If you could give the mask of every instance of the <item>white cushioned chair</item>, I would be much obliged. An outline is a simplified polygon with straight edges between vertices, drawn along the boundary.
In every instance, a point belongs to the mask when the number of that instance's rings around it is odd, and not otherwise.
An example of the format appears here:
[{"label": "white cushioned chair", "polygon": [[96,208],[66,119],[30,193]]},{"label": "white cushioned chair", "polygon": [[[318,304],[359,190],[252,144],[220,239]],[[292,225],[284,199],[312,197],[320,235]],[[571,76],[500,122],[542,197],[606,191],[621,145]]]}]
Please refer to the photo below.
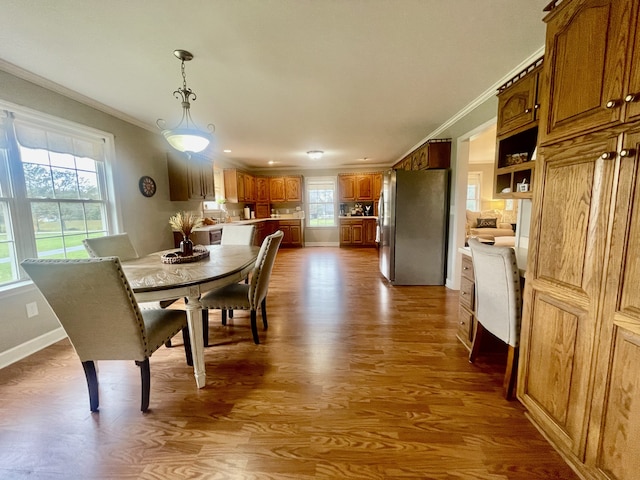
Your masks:
[{"label": "white cushioned chair", "polygon": [[83,365],[88,385],[91,411],[99,411],[98,381],[94,361],[107,360],[133,360],[140,367],[142,386],[141,410],[146,411],[149,405],[150,383],[150,373],[149,358],[153,352],[179,332],[183,333],[187,362],[192,364],[186,314],[183,310],[167,309],[140,309],[122,269],[118,257],[104,257],[100,258],[68,260],[70,259],[50,260],[28,259],[20,263],[49,304],[62,325]]},{"label": "white cushioned chair", "polygon": [[[228,225],[223,227],[221,238],[221,245],[253,245],[255,232],[255,225]],[[208,311],[203,309],[203,334],[204,346],[209,346],[208,339],[209,334],[208,315]],[[222,313],[222,324],[226,325],[227,312],[232,319],[233,315],[233,310],[229,310]],[[247,284],[248,278],[244,280]]]},{"label": "white cushioned chair", "polygon": [[251,326],[253,339],[256,344],[260,344],[257,328],[257,309],[260,305],[264,329],[268,328],[266,305],[266,299],[270,276],[277,252],[284,235],[280,230],[266,237],[262,244],[254,267],[249,276],[250,280],[248,284],[239,283],[226,286],[220,289],[207,292],[200,300],[204,309],[221,309],[224,323],[227,310],[250,310]]},{"label": "white cushioned chair", "polygon": [[522,309],[522,303],[520,277],[514,249],[510,247],[486,245],[475,239],[468,239],[472,254],[475,279],[476,303],[476,314],[477,324],[469,359],[472,364],[478,355],[485,329],[508,345],[508,357],[503,387],[505,396],[508,400],[512,398],[516,380],[519,340]]}]

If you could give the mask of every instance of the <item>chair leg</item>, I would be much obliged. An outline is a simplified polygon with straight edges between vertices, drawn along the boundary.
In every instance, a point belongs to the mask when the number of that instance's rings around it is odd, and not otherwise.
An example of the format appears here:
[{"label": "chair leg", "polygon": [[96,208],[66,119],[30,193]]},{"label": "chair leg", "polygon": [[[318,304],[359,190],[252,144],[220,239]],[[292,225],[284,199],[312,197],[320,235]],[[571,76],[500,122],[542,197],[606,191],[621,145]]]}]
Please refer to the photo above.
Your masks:
[{"label": "chair leg", "polygon": [[484,328],[480,322],[476,322],[476,329],[471,349],[469,356],[469,362],[473,364],[479,352],[484,332]]},{"label": "chair leg", "polygon": [[266,306],[266,298],[264,298],[261,303],[261,311],[263,323],[264,330],[268,329],[267,313]]},{"label": "chair leg", "polygon": [[503,385],[504,394],[507,400],[512,400],[516,384],[517,371],[518,365],[518,358],[519,348],[509,345],[508,348],[508,353],[506,369]]},{"label": "chair leg", "polygon": [[188,327],[184,327],[182,330],[183,343],[184,345],[186,360],[188,366],[193,366],[193,362],[192,351],[191,347],[189,331]]},{"label": "chair leg", "polygon": [[250,311],[251,319],[251,327],[253,338],[255,344],[259,344],[260,343],[257,329],[257,312],[254,308]]},{"label": "chair leg", "polygon": [[143,361],[135,361],[136,365],[140,366],[142,388],[141,409],[142,412],[147,412],[149,404],[150,388],[150,369],[149,358],[147,358]]},{"label": "chair leg", "polygon": [[202,316],[203,338],[203,343],[204,347],[208,347],[209,345],[209,324],[208,309],[202,309]]},{"label": "chair leg", "polygon": [[96,370],[94,361],[86,361],[82,362],[88,386],[90,401],[90,409],[93,413],[98,411],[99,404],[98,383]]},{"label": "chair leg", "polygon": [[222,325],[225,326],[227,325],[227,311],[226,309],[222,309],[221,311]]}]

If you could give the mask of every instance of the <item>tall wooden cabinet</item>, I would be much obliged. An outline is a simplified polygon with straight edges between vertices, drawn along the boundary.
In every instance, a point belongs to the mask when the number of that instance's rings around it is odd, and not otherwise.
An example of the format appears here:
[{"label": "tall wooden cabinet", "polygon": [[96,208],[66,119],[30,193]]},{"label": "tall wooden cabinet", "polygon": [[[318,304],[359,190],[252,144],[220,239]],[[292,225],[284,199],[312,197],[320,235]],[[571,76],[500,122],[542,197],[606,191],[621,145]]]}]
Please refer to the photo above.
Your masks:
[{"label": "tall wooden cabinet", "polygon": [[215,199],[214,176],[213,162],[209,159],[197,155],[193,155],[189,158],[182,154],[170,152],[167,156],[167,162],[170,193],[170,200],[175,201],[180,201],[210,199]]},{"label": "tall wooden cabinet", "polygon": [[545,59],[542,82],[538,153],[522,327],[518,396],[529,412],[530,418],[585,479],[631,480],[639,477],[640,459],[636,452],[640,437],[640,259],[640,216],[636,202],[640,196],[640,124],[637,95],[640,58],[637,54],[639,2],[635,0],[566,0],[549,5]]}]

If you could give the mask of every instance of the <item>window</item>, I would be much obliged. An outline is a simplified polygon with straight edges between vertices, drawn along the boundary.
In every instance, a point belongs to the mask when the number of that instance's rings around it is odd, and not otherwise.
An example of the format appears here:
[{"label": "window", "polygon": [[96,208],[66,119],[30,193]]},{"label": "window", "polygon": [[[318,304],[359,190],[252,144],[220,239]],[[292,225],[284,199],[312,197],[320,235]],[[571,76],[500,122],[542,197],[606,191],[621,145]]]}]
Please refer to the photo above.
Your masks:
[{"label": "window", "polygon": [[472,211],[480,211],[481,185],[481,172],[469,172],[468,175],[467,191],[466,202],[466,209]]},{"label": "window", "polygon": [[336,227],[336,205],[335,201],[336,181],[336,177],[306,177],[307,206],[308,210],[307,215],[307,226],[312,227]]},{"label": "window", "polygon": [[23,258],[82,258],[88,256],[81,241],[87,237],[104,236],[110,232],[110,212],[113,207],[109,205],[107,190],[106,153],[108,137],[92,130],[70,125],[60,120],[25,112],[19,113],[0,109],[0,286],[23,280],[24,275],[18,267]]}]

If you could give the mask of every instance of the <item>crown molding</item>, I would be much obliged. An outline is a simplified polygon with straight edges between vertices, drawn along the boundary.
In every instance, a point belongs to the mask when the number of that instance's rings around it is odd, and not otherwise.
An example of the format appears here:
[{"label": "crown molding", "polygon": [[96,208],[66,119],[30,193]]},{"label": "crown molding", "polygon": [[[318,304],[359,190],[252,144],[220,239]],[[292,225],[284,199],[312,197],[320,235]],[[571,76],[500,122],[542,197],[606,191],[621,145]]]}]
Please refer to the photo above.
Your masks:
[{"label": "crown molding", "polygon": [[0,58],[0,70],[39,86],[98,110],[124,121],[149,131],[156,132],[156,129],[118,110],[103,104],[93,99],[45,78],[21,68]]}]

